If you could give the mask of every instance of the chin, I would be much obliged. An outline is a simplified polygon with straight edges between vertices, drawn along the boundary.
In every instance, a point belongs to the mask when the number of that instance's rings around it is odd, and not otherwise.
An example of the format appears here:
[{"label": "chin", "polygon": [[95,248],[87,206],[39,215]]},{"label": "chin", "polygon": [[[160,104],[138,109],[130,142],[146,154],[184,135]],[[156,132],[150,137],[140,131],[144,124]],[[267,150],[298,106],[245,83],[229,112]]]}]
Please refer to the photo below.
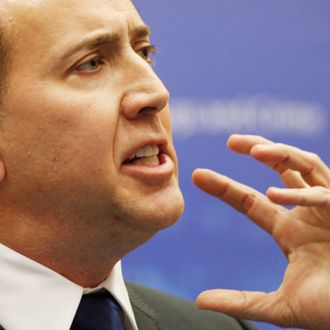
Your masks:
[{"label": "chin", "polygon": [[166,203],[159,205],[156,212],[157,212],[154,218],[155,225],[158,226],[158,230],[164,229],[176,223],[181,217],[183,213],[184,209],[184,202],[182,194],[181,195],[181,191],[175,198],[171,204]]},{"label": "chin", "polygon": [[184,210],[184,200],[181,192],[178,187],[175,191],[167,192],[163,192],[157,195],[153,194],[145,198],[142,203],[137,204],[137,200],[130,208],[130,217],[125,218],[130,222],[130,224],[138,229],[147,232],[155,233],[158,231],[166,228],[172,225],[178,221],[182,215]]}]

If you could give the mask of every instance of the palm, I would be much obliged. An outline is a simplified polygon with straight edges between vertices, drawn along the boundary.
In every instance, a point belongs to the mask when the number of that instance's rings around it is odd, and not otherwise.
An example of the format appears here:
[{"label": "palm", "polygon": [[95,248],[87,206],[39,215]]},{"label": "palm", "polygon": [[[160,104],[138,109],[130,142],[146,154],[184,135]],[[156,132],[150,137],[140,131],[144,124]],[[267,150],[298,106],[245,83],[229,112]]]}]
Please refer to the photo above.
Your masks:
[{"label": "palm", "polygon": [[[309,216],[309,211],[301,207],[296,207],[286,215],[287,219],[283,223],[282,228],[274,228],[277,240],[288,260],[288,265],[281,285],[277,291],[277,295],[282,300],[270,305],[275,318],[270,320],[280,325],[287,326],[300,326],[310,329],[328,329],[329,322],[328,311],[328,305],[323,302],[330,302],[330,290],[325,289],[330,287],[330,263],[327,258],[330,253],[330,234],[327,229],[321,229],[304,222],[304,218]],[[297,238],[293,240],[289,238],[288,232],[294,233]],[[320,234],[329,237],[319,242]],[[317,325],[310,321],[317,318]],[[292,219],[303,219],[300,221],[292,221]]]},{"label": "palm", "polygon": [[[274,169],[279,173],[288,189],[270,188],[265,196],[250,188],[209,170],[199,170],[195,172],[193,177],[196,184],[205,191],[221,199],[246,215],[254,222],[272,235],[274,239],[279,245],[288,260],[288,265],[281,285],[277,291],[269,293],[259,292],[245,292],[226,290],[212,290],[204,293],[198,298],[198,303],[201,308],[216,310],[228,313],[238,317],[270,322],[283,326],[300,327],[311,329],[324,330],[329,328],[330,318],[328,311],[328,302],[330,302],[330,189],[330,170],[319,158],[311,154],[292,147],[273,143],[260,137],[250,136],[234,136],[229,139],[229,147],[238,152],[250,155]],[[281,205],[298,205],[294,208],[289,210]]]}]

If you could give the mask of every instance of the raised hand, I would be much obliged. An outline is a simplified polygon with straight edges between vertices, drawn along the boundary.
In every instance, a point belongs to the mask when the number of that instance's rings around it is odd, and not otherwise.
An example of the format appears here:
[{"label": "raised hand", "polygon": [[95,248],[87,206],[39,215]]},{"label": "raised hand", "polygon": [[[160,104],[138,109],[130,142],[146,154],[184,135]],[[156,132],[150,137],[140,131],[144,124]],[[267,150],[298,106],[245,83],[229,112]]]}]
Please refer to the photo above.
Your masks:
[{"label": "raised hand", "polygon": [[[197,299],[197,303],[200,308],[224,312],[236,317],[273,323],[285,327],[299,327],[314,330],[330,330],[330,170],[317,155],[284,144],[274,143],[259,136],[243,135],[232,135],[228,141],[228,146],[231,150],[248,155],[263,163],[278,172],[287,188],[280,188],[270,187],[264,195],[253,189],[215,172],[209,170],[199,169],[193,173],[193,180],[198,187],[227,203],[239,211],[245,213],[252,221],[271,234],[280,247],[287,258],[288,264],[282,283],[277,291],[268,293],[262,292],[252,292],[217,289],[203,292]],[[282,205],[296,205],[291,209],[287,209]]]}]

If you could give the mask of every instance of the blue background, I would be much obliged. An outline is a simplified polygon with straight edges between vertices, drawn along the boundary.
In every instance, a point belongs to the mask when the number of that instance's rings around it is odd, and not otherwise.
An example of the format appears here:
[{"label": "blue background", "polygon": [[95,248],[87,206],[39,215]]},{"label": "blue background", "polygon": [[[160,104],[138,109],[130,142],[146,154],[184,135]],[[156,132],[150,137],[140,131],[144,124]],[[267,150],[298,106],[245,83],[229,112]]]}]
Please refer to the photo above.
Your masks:
[{"label": "blue background", "polygon": [[[276,175],[263,166],[244,156],[234,154],[226,149],[226,140],[229,134],[235,132],[261,134],[273,140],[293,144],[305,149],[319,153],[326,163],[330,164],[329,144],[330,70],[330,0],[307,1],[303,0],[197,0],[135,0],[136,4],[143,18],[152,28],[152,41],[160,48],[156,60],[155,69],[170,90],[175,142],[180,162],[180,181],[186,202],[186,210],[182,219],[174,226],[160,233],[153,239],[126,257],[124,261],[124,272],[127,278],[192,300],[203,290],[216,287],[250,290],[275,291],[281,280],[287,262],[270,236],[219,201],[199,191],[191,182],[191,172],[198,167],[209,167],[263,191],[270,185],[282,185]],[[276,326],[257,323],[261,330],[280,329]]]}]

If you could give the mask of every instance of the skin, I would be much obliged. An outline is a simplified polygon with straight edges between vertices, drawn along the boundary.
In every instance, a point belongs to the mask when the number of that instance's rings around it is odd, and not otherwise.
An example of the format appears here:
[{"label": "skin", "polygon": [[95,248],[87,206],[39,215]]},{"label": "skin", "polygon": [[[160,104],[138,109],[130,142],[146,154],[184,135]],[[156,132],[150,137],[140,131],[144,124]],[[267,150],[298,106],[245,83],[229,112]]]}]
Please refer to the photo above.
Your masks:
[{"label": "skin", "polygon": [[[0,241],[10,247],[52,269],[78,284],[91,287],[101,282],[109,273],[118,259],[154,235],[157,231],[174,223],[182,213],[183,201],[177,182],[177,162],[172,142],[167,91],[150,67],[148,49],[150,42],[147,36],[132,36],[130,31],[144,23],[129,0],[96,0],[92,2],[84,0],[5,0],[1,2],[2,23],[6,28],[6,37],[11,41],[5,94],[2,100],[2,115],[0,129]],[[228,140],[228,147],[234,151],[248,155],[278,171],[288,189],[270,188],[265,196],[254,190],[219,174],[208,170],[195,170],[193,179],[197,186],[243,212],[254,222],[272,235],[288,258],[288,267],[279,290],[271,293],[218,290],[204,292],[197,300],[199,307],[228,313],[240,317],[271,322],[282,326],[301,327],[320,330],[327,329],[330,322],[328,307],[330,299],[330,234],[329,230],[330,206],[330,170],[317,156],[287,145],[275,144],[261,137],[235,135]],[[167,144],[166,152],[172,166],[163,176],[151,167],[135,167],[135,174],[123,162],[131,153],[144,144],[157,143]],[[88,35],[100,31],[121,36],[115,48],[108,44],[77,51],[69,56],[63,55]],[[296,205],[291,211],[284,208],[285,204]]]},{"label": "skin", "polygon": [[[172,142],[167,90],[155,74],[149,62],[149,36],[134,36],[130,33],[139,26],[145,25],[129,0],[92,1],[70,0],[41,0],[37,1],[9,1],[2,5],[7,14],[7,30],[11,41],[10,58],[6,82],[7,90],[2,103],[3,116],[0,129],[1,166],[2,170],[0,224],[0,241],[10,247],[49,267],[82,286],[95,286],[108,276],[114,264],[127,253],[151,237],[158,231],[174,223],[182,215],[183,201],[177,180],[177,160]],[[164,176],[155,175],[152,168],[143,168],[152,175],[133,175],[122,163],[132,152],[151,141],[160,141],[168,146],[166,150],[171,168]],[[98,33],[108,33],[120,36],[114,45],[109,43],[73,52],[70,56],[63,56],[82,39]]]},{"label": "skin", "polygon": [[[279,245],[288,260],[288,265],[282,282],[277,291],[268,293],[262,292],[245,292],[219,289],[206,291],[198,297],[197,303],[200,308],[228,313],[236,317],[263,321],[273,323],[283,327],[296,327],[317,330],[325,330],[329,328],[330,320],[329,308],[330,294],[330,170],[316,155],[285,144],[275,143],[258,136],[248,136],[232,135],[227,142],[230,150],[247,155],[261,162],[278,172],[286,188],[270,187],[265,195],[222,175],[209,170],[196,170],[193,175],[193,179],[197,186],[243,213],[255,223],[270,234]],[[283,205],[291,205],[296,206],[289,210]]]}]

